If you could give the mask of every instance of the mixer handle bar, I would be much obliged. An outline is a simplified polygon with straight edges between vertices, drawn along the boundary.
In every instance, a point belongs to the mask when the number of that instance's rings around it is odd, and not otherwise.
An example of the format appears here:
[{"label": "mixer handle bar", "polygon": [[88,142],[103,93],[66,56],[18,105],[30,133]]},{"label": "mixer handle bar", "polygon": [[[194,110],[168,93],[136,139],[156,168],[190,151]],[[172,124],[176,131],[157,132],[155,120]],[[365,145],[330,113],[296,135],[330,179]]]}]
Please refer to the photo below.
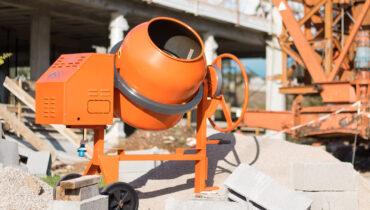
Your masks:
[{"label": "mixer handle bar", "polygon": [[[175,105],[161,103],[148,98],[141,94],[130,86],[121,76],[118,72],[116,68],[115,58],[114,61],[114,87],[118,89],[121,93],[134,103],[142,107],[157,113],[164,114],[177,114],[184,113],[191,109],[199,103],[203,96],[203,84],[201,84],[195,97],[189,102],[185,104]],[[123,41],[120,41],[111,48],[110,54],[115,54],[121,45]]]}]

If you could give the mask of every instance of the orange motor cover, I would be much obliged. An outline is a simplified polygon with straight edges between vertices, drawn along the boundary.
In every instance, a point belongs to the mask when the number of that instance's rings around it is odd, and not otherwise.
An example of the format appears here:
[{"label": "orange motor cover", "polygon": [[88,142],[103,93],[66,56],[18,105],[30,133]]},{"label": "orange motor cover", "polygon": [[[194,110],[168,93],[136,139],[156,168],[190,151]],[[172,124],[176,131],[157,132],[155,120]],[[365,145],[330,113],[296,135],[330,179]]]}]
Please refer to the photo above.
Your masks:
[{"label": "orange motor cover", "polygon": [[36,82],[36,124],[58,124],[83,126],[86,125],[105,125],[113,123],[113,84],[114,80],[113,71],[114,56],[109,54],[83,53],[79,54],[69,54],[61,55],[54,63]]},{"label": "orange motor cover", "polygon": [[[192,28],[180,21],[170,18],[160,17],[141,24],[130,31],[125,38],[122,44],[116,53],[116,68],[118,73],[129,86],[133,89],[131,92],[137,92],[150,100],[160,103],[172,105],[178,105],[185,104],[194,98],[197,94],[206,74],[206,62],[204,54],[203,43],[200,37]],[[150,130],[161,130],[170,128],[178,122],[183,115],[183,112],[175,114],[160,113],[141,106],[129,99],[117,89],[115,89],[114,115],[121,118],[124,121],[133,126],[138,128]]]}]

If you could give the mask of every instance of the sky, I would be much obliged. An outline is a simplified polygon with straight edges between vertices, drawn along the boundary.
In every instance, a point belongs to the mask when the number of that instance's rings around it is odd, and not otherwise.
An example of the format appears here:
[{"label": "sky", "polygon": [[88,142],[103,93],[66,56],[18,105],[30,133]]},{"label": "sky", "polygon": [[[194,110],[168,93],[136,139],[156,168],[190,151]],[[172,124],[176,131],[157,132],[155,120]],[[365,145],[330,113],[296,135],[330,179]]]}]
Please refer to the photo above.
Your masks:
[{"label": "sky", "polygon": [[243,63],[245,68],[247,72],[253,72],[259,76],[264,78],[266,75],[266,65],[265,58],[245,58],[241,59],[242,63]]}]

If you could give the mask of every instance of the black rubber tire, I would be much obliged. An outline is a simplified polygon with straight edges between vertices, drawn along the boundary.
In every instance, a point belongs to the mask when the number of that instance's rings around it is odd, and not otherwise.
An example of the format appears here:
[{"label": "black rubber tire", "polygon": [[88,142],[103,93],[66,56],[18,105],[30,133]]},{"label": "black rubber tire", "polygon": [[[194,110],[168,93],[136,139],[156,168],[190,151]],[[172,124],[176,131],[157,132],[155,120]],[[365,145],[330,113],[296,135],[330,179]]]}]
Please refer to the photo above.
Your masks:
[{"label": "black rubber tire", "polygon": [[61,181],[64,181],[80,177],[82,176],[81,174],[73,173],[69,174],[67,174],[62,176],[57,182],[53,188],[53,200],[57,199],[56,198],[56,187],[59,186]]},{"label": "black rubber tire", "polygon": [[[109,197],[109,204],[108,209],[111,210],[137,210],[139,205],[138,196],[138,195],[134,188],[127,184],[128,183],[120,182],[115,182],[108,185],[102,189],[101,194],[110,196]],[[119,205],[121,204],[122,206]]]}]

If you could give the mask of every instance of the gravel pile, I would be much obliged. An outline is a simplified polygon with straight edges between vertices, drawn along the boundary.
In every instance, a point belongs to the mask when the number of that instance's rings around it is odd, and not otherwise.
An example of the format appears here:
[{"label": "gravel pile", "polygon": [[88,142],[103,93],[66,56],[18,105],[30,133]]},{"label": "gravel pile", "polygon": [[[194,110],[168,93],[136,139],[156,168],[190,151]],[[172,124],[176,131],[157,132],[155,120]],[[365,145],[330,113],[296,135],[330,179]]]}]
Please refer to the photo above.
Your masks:
[{"label": "gravel pile", "polygon": [[[207,150],[209,161],[208,181],[207,186],[219,186],[220,190],[213,194],[205,195],[212,198],[226,198],[226,190],[223,184],[224,181],[240,163],[248,163],[257,169],[274,178],[281,183],[290,186],[289,173],[291,164],[295,162],[338,162],[338,160],[321,148],[291,143],[284,140],[269,139],[265,138],[240,135],[241,134],[216,134],[212,139],[222,139],[231,141],[231,144],[215,145],[209,145]],[[131,183],[139,192],[140,203],[138,208],[148,210],[164,209],[166,198],[171,197],[181,200],[194,197],[193,189],[194,185],[194,161],[170,161],[164,163]],[[359,208],[365,210],[370,206],[370,185],[368,181],[361,177],[360,183],[359,196]]]},{"label": "gravel pile", "polygon": [[6,167],[0,171],[0,209],[9,210],[20,210],[18,209],[34,210],[47,209],[48,202],[52,201],[52,188],[47,184],[35,177],[30,175],[26,172],[18,168]]}]

